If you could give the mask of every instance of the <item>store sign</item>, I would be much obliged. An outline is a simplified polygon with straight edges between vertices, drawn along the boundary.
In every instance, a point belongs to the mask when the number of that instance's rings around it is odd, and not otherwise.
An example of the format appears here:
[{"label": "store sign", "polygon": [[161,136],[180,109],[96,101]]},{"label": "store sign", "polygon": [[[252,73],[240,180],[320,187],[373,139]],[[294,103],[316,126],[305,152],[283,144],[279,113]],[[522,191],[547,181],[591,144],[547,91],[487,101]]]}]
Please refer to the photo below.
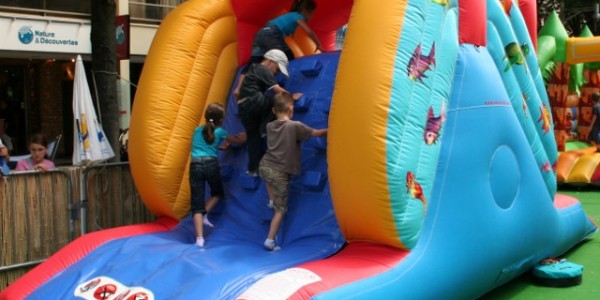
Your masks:
[{"label": "store sign", "polygon": [[129,15],[121,15],[116,17],[116,21],[115,25],[116,29],[116,48],[117,58],[121,60],[125,60],[130,58],[130,20]]},{"label": "store sign", "polygon": [[0,43],[0,50],[29,51],[72,53],[86,54],[91,53],[91,46],[90,35],[91,27],[89,23],[84,23],[61,20],[43,20],[35,19],[15,18],[0,16],[0,35],[4,43]]}]

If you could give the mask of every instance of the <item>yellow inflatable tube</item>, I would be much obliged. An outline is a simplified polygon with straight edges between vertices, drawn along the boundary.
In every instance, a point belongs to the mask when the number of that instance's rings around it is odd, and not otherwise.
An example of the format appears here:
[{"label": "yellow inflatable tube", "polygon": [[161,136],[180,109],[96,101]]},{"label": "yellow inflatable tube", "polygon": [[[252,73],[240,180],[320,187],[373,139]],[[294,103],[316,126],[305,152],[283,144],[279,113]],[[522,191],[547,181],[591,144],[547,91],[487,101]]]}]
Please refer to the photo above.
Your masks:
[{"label": "yellow inflatable tube", "polygon": [[[182,4],[172,11],[163,21],[156,35],[146,60],[134,103],[130,129],[129,150],[136,155],[129,156],[132,175],[141,197],[151,212],[157,216],[168,216],[179,220],[189,212],[190,197],[188,173],[191,141],[193,130],[204,122],[202,115],[207,104],[216,102],[225,103],[234,77],[238,67],[238,60],[236,20],[230,0],[199,1],[193,0]],[[288,40],[296,56],[302,56],[309,49],[315,49],[315,44],[304,34],[297,34],[293,40]]]},{"label": "yellow inflatable tube", "polygon": [[207,103],[218,102],[224,103],[233,77],[237,69],[237,50],[235,18],[229,1],[189,1],[182,4],[166,17],[156,35],[145,64],[134,103],[130,131],[130,151],[135,154],[130,159],[132,174],[141,196],[147,207],[157,216],[167,215],[173,218],[180,219],[189,211],[188,166],[192,132],[202,121],[202,113]]},{"label": "yellow inflatable tube", "polygon": [[572,183],[590,183],[597,166],[600,164],[600,153],[591,153],[582,155],[576,162],[573,168],[565,182]]},{"label": "yellow inflatable tube", "polygon": [[600,37],[576,37],[567,39],[566,44],[566,63],[571,64],[600,61]]},{"label": "yellow inflatable tube", "polygon": [[[362,12],[351,15],[349,24],[352,28],[346,37],[345,43],[353,47],[345,47],[339,63],[329,122],[328,145],[328,161],[331,186],[334,187],[331,192],[338,222],[347,240],[364,240],[366,236],[372,241],[403,248],[402,243],[399,239],[392,212],[389,191],[389,180],[386,175],[386,134],[396,48],[402,28],[407,1],[388,0],[380,1],[375,5],[368,1],[354,1],[353,12]],[[361,222],[356,222],[357,212],[360,216]],[[357,127],[350,124],[362,124]]]}]

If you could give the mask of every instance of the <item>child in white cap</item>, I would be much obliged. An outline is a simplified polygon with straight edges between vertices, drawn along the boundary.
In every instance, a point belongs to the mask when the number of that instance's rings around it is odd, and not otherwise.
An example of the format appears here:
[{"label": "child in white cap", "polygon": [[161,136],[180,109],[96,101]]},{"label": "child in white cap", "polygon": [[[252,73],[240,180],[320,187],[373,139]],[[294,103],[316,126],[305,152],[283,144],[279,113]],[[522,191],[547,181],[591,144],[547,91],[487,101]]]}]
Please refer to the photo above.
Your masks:
[{"label": "child in white cap", "polygon": [[[237,101],[238,107],[238,114],[246,131],[247,141],[247,147],[249,159],[248,164],[248,174],[252,176],[258,176],[257,171],[259,162],[264,152],[261,146],[261,136],[265,134],[265,128],[266,124],[275,118],[272,112],[273,99],[273,95],[287,91],[277,83],[275,76],[279,71],[288,77],[288,69],[287,71],[288,60],[283,51],[276,49],[271,49],[265,53],[262,61],[258,64],[252,64],[249,68],[240,88],[239,100]],[[293,98],[297,99],[303,95],[296,93]]]}]

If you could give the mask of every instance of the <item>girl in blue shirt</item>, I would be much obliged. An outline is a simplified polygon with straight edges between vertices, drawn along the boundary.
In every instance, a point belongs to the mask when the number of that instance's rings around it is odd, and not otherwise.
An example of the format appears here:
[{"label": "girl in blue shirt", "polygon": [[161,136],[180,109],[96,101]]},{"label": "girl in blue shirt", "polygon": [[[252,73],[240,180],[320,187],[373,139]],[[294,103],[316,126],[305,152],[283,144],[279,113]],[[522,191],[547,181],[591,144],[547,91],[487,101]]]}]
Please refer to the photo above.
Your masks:
[{"label": "girl in blue shirt", "polygon": [[[224,195],[224,191],[220,173],[220,168],[217,156],[218,149],[223,149],[227,146],[221,146],[225,141],[225,144],[232,143],[238,144],[245,142],[245,133],[241,133],[237,135],[230,135],[221,127],[224,114],[224,108],[221,104],[213,103],[206,108],[205,114],[206,124],[195,129],[193,134],[191,152],[191,159],[189,173],[189,179],[191,191],[191,206],[192,216],[196,233],[196,244],[200,247],[204,247],[203,228],[203,223],[211,227],[213,226],[205,215],[211,210]],[[205,206],[204,199],[206,182],[208,184],[211,192],[211,196]]]},{"label": "girl in blue shirt", "polygon": [[274,49],[280,49],[288,56],[288,60],[293,60],[294,58],[292,51],[285,42],[285,37],[293,35],[299,25],[303,29],[316,45],[315,51],[322,50],[321,44],[316,35],[307,24],[311,18],[317,6],[314,0],[298,0],[293,3],[290,12],[281,15],[267,22],[267,24],[257,32],[254,38],[252,48],[252,54],[251,62],[257,63],[267,50]]}]

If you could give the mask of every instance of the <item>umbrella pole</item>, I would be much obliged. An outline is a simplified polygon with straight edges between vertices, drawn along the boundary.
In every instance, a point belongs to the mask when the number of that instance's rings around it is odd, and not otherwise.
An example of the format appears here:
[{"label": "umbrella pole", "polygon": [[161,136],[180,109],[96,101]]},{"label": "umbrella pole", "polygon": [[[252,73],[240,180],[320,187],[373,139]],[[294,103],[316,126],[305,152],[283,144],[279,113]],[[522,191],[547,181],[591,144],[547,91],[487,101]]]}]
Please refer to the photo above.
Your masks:
[{"label": "umbrella pole", "polygon": [[87,233],[87,214],[86,210],[87,204],[87,188],[85,185],[85,178],[86,176],[84,175],[86,171],[84,166],[81,172],[79,177],[80,183],[80,206],[79,204],[80,210],[81,222],[80,227],[81,231],[81,235],[83,235]]},{"label": "umbrella pole", "polygon": [[97,85],[95,76],[95,72],[96,71],[92,70],[92,77],[95,95],[96,108],[98,119],[100,124],[102,123],[101,112],[99,104],[99,99]]}]

